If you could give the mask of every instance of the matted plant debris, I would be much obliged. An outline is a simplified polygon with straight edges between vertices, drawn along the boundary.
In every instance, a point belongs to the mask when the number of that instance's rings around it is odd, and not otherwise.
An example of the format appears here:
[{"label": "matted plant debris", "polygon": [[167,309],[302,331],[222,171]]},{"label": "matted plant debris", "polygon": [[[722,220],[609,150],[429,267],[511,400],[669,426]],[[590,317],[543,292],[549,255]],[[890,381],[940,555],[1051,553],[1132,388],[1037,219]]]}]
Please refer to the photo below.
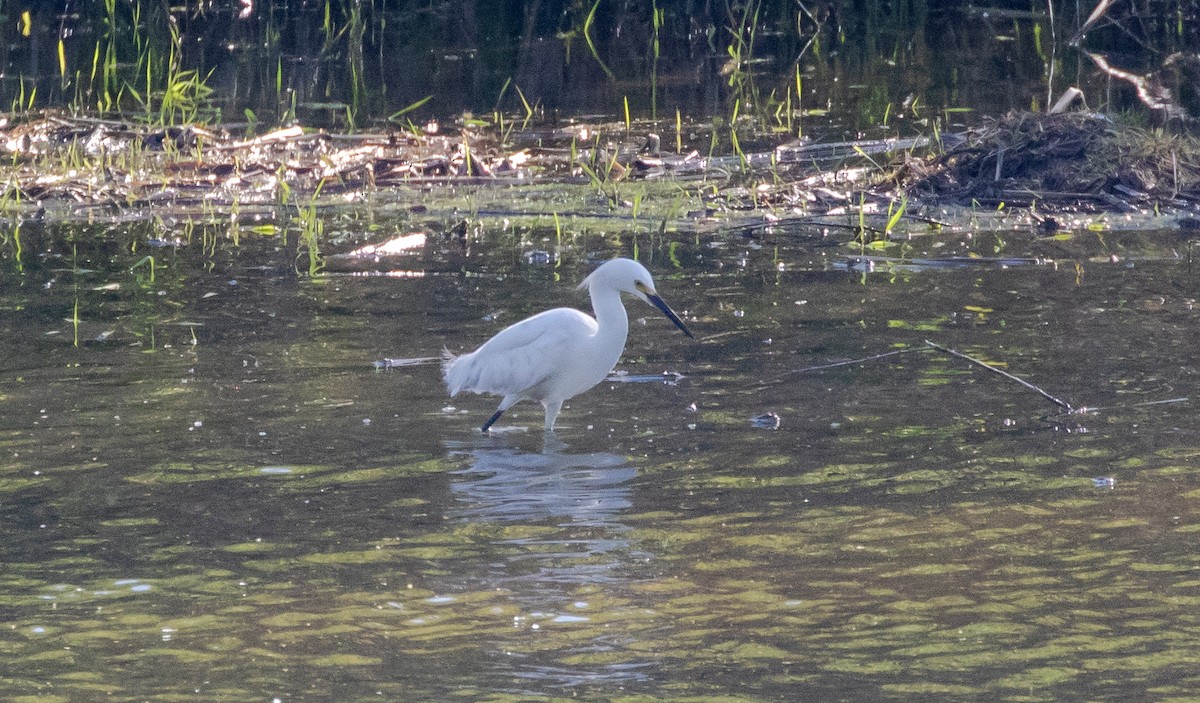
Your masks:
[{"label": "matted plant debris", "polygon": [[1101,114],[1085,113],[1050,115],[1016,113],[994,121],[980,129],[966,132],[962,142],[926,159],[907,158],[893,176],[892,183],[918,197],[960,204],[1065,207],[1093,210],[1125,210],[1164,204],[1174,207],[1188,207],[1200,202],[1200,140],[1186,135],[1160,133],[1121,124]]},{"label": "matted plant debris", "polygon": [[[688,211],[684,219],[702,218],[711,210],[766,218],[760,223],[861,211],[881,215],[898,203],[1033,207],[1044,210],[1114,211],[1195,210],[1200,206],[1200,138],[1129,127],[1098,114],[1013,114],[962,134],[946,135],[940,143],[927,137],[814,144],[786,142],[766,152],[706,156],[660,152],[658,136],[633,133],[624,125],[580,124],[510,133],[484,127],[390,129],[386,132],[339,135],[292,126],[257,135],[237,135],[231,127],[163,126],[45,113],[20,119],[0,118],[0,208],[7,212],[41,211],[57,203],[56,213],[95,214],[98,208],[127,216],[149,205],[219,209],[255,205],[268,207],[290,197],[354,197],[377,188],[402,185],[434,192],[440,185],[589,184],[603,194],[606,209],[635,209],[612,185],[620,181],[665,179],[703,183],[696,191],[708,208]],[[870,156],[904,152],[892,162]]]}]

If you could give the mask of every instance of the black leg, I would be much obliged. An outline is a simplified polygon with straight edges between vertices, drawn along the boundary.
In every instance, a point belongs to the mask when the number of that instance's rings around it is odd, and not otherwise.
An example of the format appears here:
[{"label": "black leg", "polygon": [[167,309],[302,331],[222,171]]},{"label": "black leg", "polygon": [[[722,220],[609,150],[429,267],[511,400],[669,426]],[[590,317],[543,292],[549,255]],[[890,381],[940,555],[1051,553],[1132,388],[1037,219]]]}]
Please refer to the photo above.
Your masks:
[{"label": "black leg", "polygon": [[489,429],[494,423],[498,421],[504,412],[504,410],[497,410],[485,423],[480,430],[484,433],[488,433]]}]

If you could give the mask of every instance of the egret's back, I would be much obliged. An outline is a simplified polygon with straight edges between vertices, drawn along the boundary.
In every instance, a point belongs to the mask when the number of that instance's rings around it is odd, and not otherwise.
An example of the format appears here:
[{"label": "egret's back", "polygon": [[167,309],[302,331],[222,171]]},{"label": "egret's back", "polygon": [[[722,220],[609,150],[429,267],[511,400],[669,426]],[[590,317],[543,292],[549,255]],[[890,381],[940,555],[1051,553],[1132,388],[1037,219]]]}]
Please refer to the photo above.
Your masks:
[{"label": "egret's back", "polygon": [[540,390],[565,368],[570,368],[570,358],[575,352],[579,340],[595,334],[596,322],[589,316],[572,308],[559,308],[544,312],[517,323],[501,331],[474,352],[458,356],[446,351],[443,356],[443,374],[449,394],[454,396],[463,391],[538,399],[544,398]]}]

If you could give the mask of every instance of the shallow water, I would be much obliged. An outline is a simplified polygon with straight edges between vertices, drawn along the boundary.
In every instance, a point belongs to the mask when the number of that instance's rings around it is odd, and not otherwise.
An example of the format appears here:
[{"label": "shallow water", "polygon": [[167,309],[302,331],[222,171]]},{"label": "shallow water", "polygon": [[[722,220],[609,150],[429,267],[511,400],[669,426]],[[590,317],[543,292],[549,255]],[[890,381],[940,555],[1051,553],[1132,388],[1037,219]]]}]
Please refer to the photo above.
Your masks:
[{"label": "shallow water", "polygon": [[[1016,232],[926,237],[904,247],[909,257],[994,256],[1038,258],[1028,265],[855,262],[856,250],[813,231],[766,232],[761,239],[688,233],[640,241],[639,254],[701,341],[688,340],[652,309],[631,300],[633,327],[618,378],[568,402],[555,441],[543,446],[540,408],[521,404],[486,438],[476,428],[495,408],[490,397],[446,398],[434,364],[374,368],[380,358],[419,359],[474,346],[504,325],[545,307],[587,303],[573,288],[593,261],[631,253],[629,234],[582,236],[555,246],[553,231],[519,236],[489,222],[468,250],[432,235],[422,249],[364,268],[393,275],[332,274],[315,280],[296,274],[296,244],[245,234],[239,245],[203,232],[181,247],[148,250],[149,224],[97,236],[87,229],[25,227],[19,259],[10,239],[0,258],[0,558],[3,562],[0,697],[11,701],[590,700],[1186,700],[1200,683],[1193,663],[1200,657],[1199,442],[1193,400],[1197,281],[1189,245],[1174,232],[1077,232],[1068,240]],[[926,339],[993,362],[1090,413],[1071,415],[1015,383],[923,346]],[[906,349],[919,351],[819,371],[804,368]],[[414,223],[381,219],[371,224],[403,231]],[[751,420],[776,413],[778,430]],[[155,254],[154,281],[141,258]]]}]

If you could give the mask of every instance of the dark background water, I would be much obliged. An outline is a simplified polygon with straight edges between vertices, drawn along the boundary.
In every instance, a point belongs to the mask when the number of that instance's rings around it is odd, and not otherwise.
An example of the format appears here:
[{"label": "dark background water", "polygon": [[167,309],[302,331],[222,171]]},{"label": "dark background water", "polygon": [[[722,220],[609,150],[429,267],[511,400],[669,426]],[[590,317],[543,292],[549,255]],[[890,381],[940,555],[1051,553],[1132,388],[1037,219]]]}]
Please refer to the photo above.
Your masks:
[{"label": "dark background water", "polygon": [[[820,125],[829,112],[848,131],[904,119],[960,119],[964,110],[991,116],[1012,109],[1042,109],[1071,85],[1082,87],[1093,110],[1138,108],[1133,87],[1104,77],[1080,50],[1099,51],[1116,67],[1136,75],[1153,72],[1178,98],[1195,108],[1197,74],[1188,61],[1167,61],[1196,54],[1200,9],[1195,1],[1163,0],[1116,4],[1091,28],[1080,49],[1067,44],[1092,8],[1077,2],[999,2],[984,8],[956,2],[764,2],[700,3],[667,0],[651,3],[404,1],[330,0],[217,4],[124,2],[12,2],[0,9],[0,106],[121,110],[125,113],[240,122],[251,109],[255,119],[270,124],[293,120],[339,128],[370,123],[428,99],[399,120],[456,119],[467,113],[488,116],[495,110],[523,113],[526,106],[554,120],[589,114],[623,115],[627,100],[631,116],[672,121],[677,111],[694,120],[752,115],[769,122],[784,110]],[[200,97],[188,87],[194,77],[214,91]]]}]

